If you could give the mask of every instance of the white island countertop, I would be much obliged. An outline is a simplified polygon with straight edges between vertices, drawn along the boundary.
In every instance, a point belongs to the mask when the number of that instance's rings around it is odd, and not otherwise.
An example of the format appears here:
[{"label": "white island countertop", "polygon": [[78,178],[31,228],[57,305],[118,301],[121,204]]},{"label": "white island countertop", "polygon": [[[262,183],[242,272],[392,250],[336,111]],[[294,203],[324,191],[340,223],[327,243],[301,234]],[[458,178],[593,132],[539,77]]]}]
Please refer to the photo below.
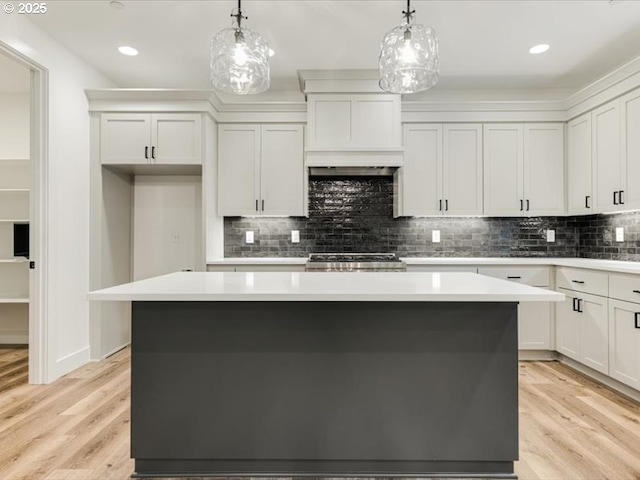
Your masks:
[{"label": "white island countertop", "polygon": [[565,295],[556,292],[471,273],[399,273],[287,272],[252,272],[246,273],[224,272],[179,272],[99,290],[88,294],[88,300],[111,301],[390,301],[407,302],[411,301],[428,302],[506,302],[561,301]]}]

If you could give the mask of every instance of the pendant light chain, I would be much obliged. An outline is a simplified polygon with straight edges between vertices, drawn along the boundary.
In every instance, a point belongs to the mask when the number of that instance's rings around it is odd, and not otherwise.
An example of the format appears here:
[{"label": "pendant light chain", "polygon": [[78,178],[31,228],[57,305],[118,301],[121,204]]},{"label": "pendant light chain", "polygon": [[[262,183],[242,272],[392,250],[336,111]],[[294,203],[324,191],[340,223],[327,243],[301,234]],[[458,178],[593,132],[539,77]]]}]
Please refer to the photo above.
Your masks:
[{"label": "pendant light chain", "polygon": [[410,5],[410,0],[407,0],[407,10],[402,12],[406,19],[408,25],[409,24],[414,15],[416,11],[415,10],[411,10]]}]

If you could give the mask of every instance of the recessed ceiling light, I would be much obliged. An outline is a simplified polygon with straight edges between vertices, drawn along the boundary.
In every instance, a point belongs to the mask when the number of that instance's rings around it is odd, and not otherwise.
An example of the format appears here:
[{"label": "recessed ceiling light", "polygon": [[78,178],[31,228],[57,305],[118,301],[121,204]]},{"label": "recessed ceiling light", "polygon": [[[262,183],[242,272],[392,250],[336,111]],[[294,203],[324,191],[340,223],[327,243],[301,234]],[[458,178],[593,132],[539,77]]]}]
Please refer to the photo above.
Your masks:
[{"label": "recessed ceiling light", "polygon": [[138,50],[130,46],[121,46],[117,48],[119,49],[118,50],[121,54],[129,56],[136,56],[139,54]]},{"label": "recessed ceiling light", "polygon": [[530,48],[529,51],[530,54],[540,54],[545,52],[549,50],[550,46],[551,45],[545,44],[539,44]]},{"label": "recessed ceiling light", "polygon": [[109,3],[110,6],[116,9],[124,9],[125,6],[123,2],[119,0],[111,0]]}]

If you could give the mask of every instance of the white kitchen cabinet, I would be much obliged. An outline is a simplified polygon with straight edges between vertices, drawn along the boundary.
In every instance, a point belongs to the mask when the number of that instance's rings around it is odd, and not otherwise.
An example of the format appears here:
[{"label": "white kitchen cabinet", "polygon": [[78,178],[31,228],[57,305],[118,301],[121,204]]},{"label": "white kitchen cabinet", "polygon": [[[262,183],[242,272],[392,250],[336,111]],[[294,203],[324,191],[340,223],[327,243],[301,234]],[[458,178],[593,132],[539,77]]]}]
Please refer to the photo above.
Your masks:
[{"label": "white kitchen cabinet", "polygon": [[613,299],[609,299],[609,371],[611,377],[636,389],[640,390],[640,304]]},{"label": "white kitchen cabinet", "polygon": [[608,302],[607,298],[566,289],[558,288],[559,292],[564,293],[567,297],[564,301],[556,306],[556,349],[563,354],[590,367],[595,370],[605,374],[609,374],[609,351]]},{"label": "white kitchen cabinet", "polygon": [[202,165],[202,131],[200,114],[165,113],[161,114],[105,113],[101,115],[100,145],[101,159],[102,165],[147,165],[151,164],[168,165]]},{"label": "white kitchen cabinet", "polygon": [[538,124],[488,124],[484,126],[484,213],[489,215],[512,216],[556,215],[564,212],[564,133],[562,124],[552,123]]},{"label": "white kitchen cabinet", "polygon": [[482,215],[482,126],[477,124],[406,124],[403,129],[405,152],[404,164],[397,177],[400,194],[396,216],[443,215]]},{"label": "white kitchen cabinet", "polygon": [[266,215],[283,216],[305,216],[305,189],[303,131],[303,125],[258,125],[238,124],[238,125],[219,125],[219,178],[218,187],[220,216]]},{"label": "white kitchen cabinet", "polygon": [[[518,306],[518,342],[520,350],[550,350],[554,347],[552,343],[553,309],[551,302],[521,302]],[[542,266],[507,266],[503,267],[493,266],[484,267],[480,266],[477,273],[514,282],[542,288],[550,288],[550,279],[549,268]]]},{"label": "white kitchen cabinet", "polygon": [[594,209],[595,213],[614,211],[620,209],[620,194],[624,197],[623,176],[623,167],[621,153],[621,117],[619,100],[614,100],[592,111],[592,144]]},{"label": "white kitchen cabinet", "polygon": [[591,113],[589,112],[568,122],[567,131],[567,176],[568,210],[569,214],[587,214],[593,212],[591,140],[592,131],[591,120]]},{"label": "white kitchen cabinet", "polygon": [[640,134],[640,88],[620,98],[622,118],[622,149],[621,153],[623,164],[623,183],[621,187],[623,191],[621,201],[625,210],[632,209],[640,209]]}]

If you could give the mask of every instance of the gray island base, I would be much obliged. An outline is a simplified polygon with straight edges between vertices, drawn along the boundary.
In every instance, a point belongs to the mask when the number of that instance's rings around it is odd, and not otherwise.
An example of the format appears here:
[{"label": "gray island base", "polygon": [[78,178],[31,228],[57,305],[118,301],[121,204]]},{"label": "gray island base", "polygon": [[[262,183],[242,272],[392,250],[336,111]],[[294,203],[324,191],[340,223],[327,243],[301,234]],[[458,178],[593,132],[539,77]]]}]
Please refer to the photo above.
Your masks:
[{"label": "gray island base", "polygon": [[518,458],[517,302],[268,301],[132,301],[132,371],[131,438],[136,477],[229,475],[406,476],[436,476],[514,478],[513,462]]}]

